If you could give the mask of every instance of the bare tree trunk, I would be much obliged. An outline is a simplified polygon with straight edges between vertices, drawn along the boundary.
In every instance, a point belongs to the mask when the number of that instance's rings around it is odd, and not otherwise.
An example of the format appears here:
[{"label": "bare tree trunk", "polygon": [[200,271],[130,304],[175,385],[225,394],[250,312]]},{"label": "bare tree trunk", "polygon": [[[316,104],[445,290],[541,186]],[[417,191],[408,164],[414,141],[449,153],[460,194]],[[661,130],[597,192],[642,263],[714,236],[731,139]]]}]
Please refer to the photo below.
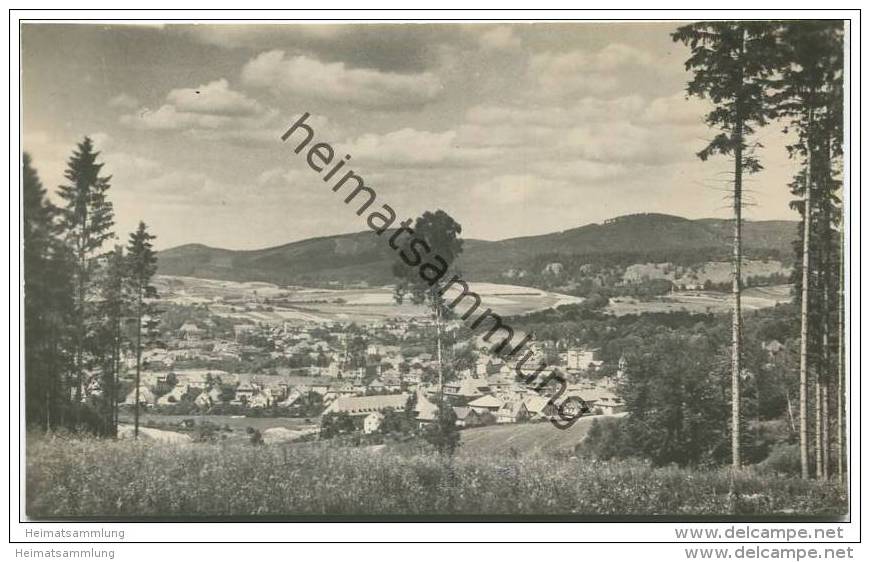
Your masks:
[{"label": "bare tree trunk", "polygon": [[789,423],[792,433],[796,432],[796,428],[794,420],[793,407],[789,389],[786,384],[785,392],[787,403],[787,411],[788,415]]},{"label": "bare tree trunk", "polygon": [[738,121],[735,128],[737,143],[735,150],[735,176],[733,201],[734,223],[733,239],[732,290],[733,301],[732,324],[732,346],[731,369],[732,397],[732,467],[739,470],[741,463],[741,390],[740,386],[741,366],[741,340],[742,334],[741,299],[742,281],[741,276],[742,242],[742,122],[738,114]]},{"label": "bare tree trunk", "polygon": [[136,364],[134,418],[134,439],[138,439],[139,433],[140,388],[141,360],[141,354],[142,350],[141,341],[142,307],[142,292],[140,288],[138,295],[137,304],[137,331],[136,354]]},{"label": "bare tree trunk", "polygon": [[[843,287],[845,279],[841,274],[840,279],[840,288],[837,308],[838,326],[837,367],[837,478],[842,485],[846,480],[846,428],[845,424],[846,392],[846,373],[844,361],[845,351],[845,341],[844,302]],[[845,248],[840,244],[841,251],[845,252]],[[842,265],[845,261],[845,254],[841,260]],[[840,272],[844,269],[841,265]]]},{"label": "bare tree trunk", "polygon": [[443,370],[442,357],[441,334],[441,321],[440,306],[437,295],[433,295],[435,310],[436,340],[436,353],[438,368],[439,403],[443,405],[444,396],[443,393]]},{"label": "bare tree trunk", "polygon": [[814,435],[815,451],[815,476],[818,480],[822,478],[822,451],[823,447],[822,440],[822,395],[821,372],[817,371],[814,380],[814,399],[815,431]]},{"label": "bare tree trunk", "polygon": [[829,385],[827,379],[822,386],[822,441],[823,445],[822,458],[822,476],[826,481],[829,477],[830,471],[830,443],[829,404]]},{"label": "bare tree trunk", "polygon": [[[810,237],[811,226],[812,150],[808,146],[805,179],[803,230],[802,261],[801,318],[800,365],[800,392],[799,401],[801,474],[804,479],[809,479],[809,440],[808,417],[808,349],[809,321],[808,313],[809,297]],[[813,111],[810,107],[808,111],[808,128],[812,127]],[[812,138],[808,133],[807,138]]]},{"label": "bare tree trunk", "polygon": [[845,249],[843,235],[845,225],[841,225],[840,260],[840,283],[838,293],[838,371],[837,394],[837,447],[838,479],[841,485],[845,480],[845,448],[844,405],[845,383],[844,356],[844,283],[845,279],[844,274]]},{"label": "bare tree trunk", "polygon": [[[830,268],[831,264],[830,255],[830,223],[829,202],[826,200],[824,208],[824,221],[823,228],[824,246],[822,254],[824,258],[822,273],[822,368],[818,371],[821,379],[821,424],[820,428],[822,449],[821,454],[821,477],[827,480],[829,476],[830,450],[829,396],[830,376],[830,354],[829,341],[830,319],[829,294],[830,286]],[[828,182],[827,175],[830,171],[829,162],[826,171],[826,185]]]}]

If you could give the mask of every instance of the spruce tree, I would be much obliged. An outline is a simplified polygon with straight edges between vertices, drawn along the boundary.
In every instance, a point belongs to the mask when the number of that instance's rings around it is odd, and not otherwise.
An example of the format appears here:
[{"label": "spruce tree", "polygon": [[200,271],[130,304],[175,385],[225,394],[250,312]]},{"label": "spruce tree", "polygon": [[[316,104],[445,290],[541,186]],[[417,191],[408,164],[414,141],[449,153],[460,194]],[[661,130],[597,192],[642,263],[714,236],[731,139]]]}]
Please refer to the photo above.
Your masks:
[{"label": "spruce tree", "polygon": [[[797,263],[793,273],[796,300],[801,309],[800,382],[800,452],[802,477],[809,478],[810,472],[809,384],[813,378],[815,425],[815,475],[822,478],[828,478],[830,459],[830,389],[833,380],[832,349],[839,349],[840,333],[836,303],[840,301],[842,251],[838,230],[841,222],[839,163],[842,159],[843,53],[843,23],[838,21],[783,22],[780,32],[781,55],[778,79],[771,83],[777,91],[776,97],[778,114],[789,122],[786,130],[795,130],[799,140],[788,147],[790,156],[801,159],[802,169],[790,187],[799,200],[792,204],[802,217],[798,232]],[[837,371],[837,408],[842,407],[842,374]],[[838,445],[843,441],[842,415],[838,414]],[[843,457],[839,448],[838,459]]]},{"label": "spruce tree", "polygon": [[731,398],[732,466],[739,469],[741,463],[741,431],[742,321],[741,302],[742,280],[742,245],[743,175],[760,171],[762,167],[752,150],[760,145],[749,140],[757,128],[766,124],[772,115],[772,111],[766,88],[766,82],[773,70],[774,27],[770,22],[694,22],[682,27],[672,34],[673,40],[691,47],[691,55],[685,64],[686,69],[694,73],[687,87],[687,94],[711,100],[715,108],[706,115],[706,124],[720,131],[697,156],[703,161],[716,154],[731,156],[733,160],[733,182],[732,205],[734,221],[732,249],[732,284]]},{"label": "spruce tree", "polygon": [[150,301],[157,297],[156,289],[151,285],[151,281],[157,270],[157,257],[153,249],[152,240],[156,238],[147,231],[146,223],[140,221],[137,230],[130,235],[127,250],[127,280],[131,297],[132,311],[136,324],[136,332],[134,342],[136,361],[135,392],[134,421],[134,436],[138,439],[139,427],[139,421],[140,399],[139,392],[141,381],[141,362],[143,343],[143,332],[147,335],[148,329],[153,323],[154,309]]},{"label": "spruce tree", "polygon": [[71,261],[65,247],[58,241],[55,221],[58,210],[46,199],[46,193],[28,154],[24,152],[22,160],[23,246],[25,382],[25,417],[27,424],[49,430],[66,422],[65,415],[69,393],[65,390],[64,381],[66,373],[67,347],[71,333],[69,329],[72,309]]},{"label": "spruce tree", "polygon": [[63,236],[75,260],[74,277],[74,300],[75,306],[73,350],[73,376],[74,394],[77,407],[82,401],[85,371],[88,367],[86,353],[88,338],[95,323],[95,313],[89,305],[88,294],[92,288],[91,275],[95,266],[94,260],[105,242],[113,236],[113,208],[107,197],[111,177],[99,175],[104,164],[97,162],[98,155],[90,138],[84,137],[68,161],[65,176],[67,183],[59,187],[58,195],[63,203],[59,215],[59,225]]}]

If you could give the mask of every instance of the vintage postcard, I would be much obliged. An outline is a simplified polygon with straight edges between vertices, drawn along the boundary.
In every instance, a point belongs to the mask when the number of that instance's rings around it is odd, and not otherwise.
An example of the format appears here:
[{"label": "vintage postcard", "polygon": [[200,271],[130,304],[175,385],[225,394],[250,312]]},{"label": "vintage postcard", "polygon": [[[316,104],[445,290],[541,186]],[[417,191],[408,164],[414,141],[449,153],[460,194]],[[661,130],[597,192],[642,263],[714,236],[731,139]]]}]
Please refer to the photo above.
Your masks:
[{"label": "vintage postcard", "polygon": [[38,521],[460,521],[844,521],[850,518],[850,427],[849,284],[849,20],[746,17],[660,21],[20,21],[22,261],[22,518]]}]

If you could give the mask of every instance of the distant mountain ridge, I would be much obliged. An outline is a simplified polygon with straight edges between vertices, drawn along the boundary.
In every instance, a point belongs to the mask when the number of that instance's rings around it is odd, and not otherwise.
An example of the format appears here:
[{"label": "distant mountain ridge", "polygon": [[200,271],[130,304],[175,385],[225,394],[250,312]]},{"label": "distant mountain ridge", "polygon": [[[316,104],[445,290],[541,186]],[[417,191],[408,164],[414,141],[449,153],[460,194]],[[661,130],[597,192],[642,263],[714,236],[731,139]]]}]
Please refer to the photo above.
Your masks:
[{"label": "distant mountain ridge", "polygon": [[[523,268],[543,256],[619,256],[652,256],[663,261],[677,260],[688,252],[708,256],[708,260],[727,259],[733,223],[725,219],[690,219],[664,214],[637,214],[618,217],[599,224],[590,224],[561,232],[493,241],[466,239],[464,252],[458,265],[467,278],[482,281],[499,281],[504,272],[513,268]],[[332,282],[343,284],[364,282],[378,285],[391,283],[395,253],[387,244],[388,232],[381,236],[366,232],[318,237],[258,250],[229,250],[197,244],[187,244],[158,252],[159,274],[237,281],[264,281],[280,284],[323,286]],[[744,225],[744,247],[749,254],[761,252],[785,260],[791,260],[793,241],[797,235],[797,221],[747,221]]]}]

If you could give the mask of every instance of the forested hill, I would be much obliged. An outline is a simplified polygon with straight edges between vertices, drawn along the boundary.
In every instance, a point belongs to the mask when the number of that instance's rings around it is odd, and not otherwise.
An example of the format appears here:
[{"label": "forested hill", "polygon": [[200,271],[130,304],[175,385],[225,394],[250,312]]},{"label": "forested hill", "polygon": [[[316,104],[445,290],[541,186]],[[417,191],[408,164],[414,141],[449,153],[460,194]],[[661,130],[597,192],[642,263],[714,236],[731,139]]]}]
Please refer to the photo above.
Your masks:
[{"label": "forested hill", "polygon": [[[600,224],[591,224],[557,233],[495,241],[467,239],[460,266],[466,277],[481,281],[502,282],[525,274],[536,275],[551,262],[577,263],[586,261],[625,266],[633,263],[666,262],[688,265],[728,259],[732,223],[723,219],[692,220],[664,214],[640,214],[619,217]],[[392,265],[395,255],[386,243],[386,236],[379,237],[369,231],[350,234],[314,238],[259,250],[237,251],[190,244],[169,249],[158,253],[160,274],[188,276],[237,281],[264,281],[282,284],[323,286],[331,282],[383,284],[392,282]],[[792,260],[792,243],[797,234],[797,223],[793,221],[759,221],[744,223],[744,243],[747,258],[770,259],[788,262]]]}]

